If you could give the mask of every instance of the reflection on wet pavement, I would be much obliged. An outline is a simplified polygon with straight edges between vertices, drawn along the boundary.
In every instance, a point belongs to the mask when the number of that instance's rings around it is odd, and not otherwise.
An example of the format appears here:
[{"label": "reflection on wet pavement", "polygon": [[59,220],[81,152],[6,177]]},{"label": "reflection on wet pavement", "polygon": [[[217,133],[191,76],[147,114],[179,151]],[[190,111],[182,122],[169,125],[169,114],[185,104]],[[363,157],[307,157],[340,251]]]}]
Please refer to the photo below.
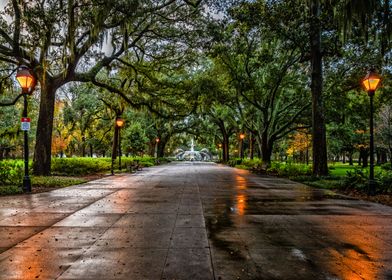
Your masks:
[{"label": "reflection on wet pavement", "polygon": [[109,177],[77,186],[45,193],[0,198],[0,279],[222,279],[392,279],[392,208],[376,204],[356,200],[327,191],[314,189],[284,179],[252,175],[247,172],[213,164],[192,162],[188,163],[178,163],[146,169],[135,174]]}]

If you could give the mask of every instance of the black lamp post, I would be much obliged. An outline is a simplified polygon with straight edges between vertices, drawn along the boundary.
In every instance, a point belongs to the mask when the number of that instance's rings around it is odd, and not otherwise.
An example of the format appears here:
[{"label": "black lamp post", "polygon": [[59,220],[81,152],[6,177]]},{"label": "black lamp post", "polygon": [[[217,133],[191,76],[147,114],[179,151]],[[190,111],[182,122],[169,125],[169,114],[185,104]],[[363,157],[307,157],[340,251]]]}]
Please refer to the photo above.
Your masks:
[{"label": "black lamp post", "polygon": [[379,76],[372,68],[367,74],[363,80],[362,83],[367,91],[370,98],[370,170],[369,174],[368,193],[370,195],[375,195],[376,191],[376,184],[374,180],[374,141],[373,116],[374,112],[373,103],[373,98],[376,90],[381,80]]},{"label": "black lamp post", "polygon": [[32,89],[34,82],[34,77],[26,66],[21,66],[16,74],[16,78],[22,89],[22,93],[24,100],[24,104],[22,118],[22,129],[24,132],[24,166],[25,168],[23,182],[23,190],[26,192],[31,192],[31,180],[29,176],[29,172],[28,165],[29,160],[28,137],[28,132],[30,129],[30,120],[27,116],[27,109],[28,107],[27,96],[32,93]]},{"label": "black lamp post", "polygon": [[121,128],[122,128],[124,124],[124,120],[122,118],[118,117],[116,119],[116,125],[118,129],[118,145],[119,161],[119,170],[121,171],[122,167],[121,169]]},{"label": "black lamp post", "polygon": [[246,134],[242,133],[240,135],[240,142],[241,140],[240,147],[240,155],[241,161],[243,160],[244,156],[244,146],[243,142],[244,142],[245,135]]}]

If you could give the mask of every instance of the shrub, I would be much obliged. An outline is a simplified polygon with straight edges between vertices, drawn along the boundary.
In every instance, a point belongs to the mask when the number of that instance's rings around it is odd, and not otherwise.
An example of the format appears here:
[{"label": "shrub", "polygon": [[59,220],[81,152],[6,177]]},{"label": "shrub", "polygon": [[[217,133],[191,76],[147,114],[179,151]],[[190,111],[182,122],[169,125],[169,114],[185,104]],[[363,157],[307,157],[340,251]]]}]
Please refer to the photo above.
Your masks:
[{"label": "shrub", "polygon": [[242,160],[239,158],[233,158],[231,159],[226,163],[230,166],[233,167],[235,167],[237,165],[241,165]]},{"label": "shrub", "polygon": [[[52,173],[59,175],[64,175],[81,176],[91,174],[101,173],[111,171],[112,158],[85,158],[81,157],[79,158],[52,158]],[[123,171],[127,170],[127,166],[132,164],[134,161],[138,160],[140,165],[144,167],[147,167],[155,165],[155,159],[152,157],[121,157],[121,164]],[[116,170],[118,167],[118,157],[113,165]]]},{"label": "shrub", "polygon": [[312,169],[311,165],[302,164],[284,163],[276,162],[272,162],[270,167],[266,170],[270,173],[272,173],[285,177],[290,177],[288,178],[294,177],[303,176],[312,174]]},{"label": "shrub", "polygon": [[241,163],[241,165],[245,168],[243,169],[260,170],[262,169],[262,160],[260,159],[243,159]]},{"label": "shrub", "polygon": [[[145,157],[135,157],[135,160],[139,160],[139,164],[140,164],[145,167],[155,166],[156,162],[154,157],[147,156],[143,156]],[[162,163],[160,164],[169,162],[171,161],[166,158],[159,158],[159,162]]]},{"label": "shrub", "polygon": [[0,186],[0,195],[11,195],[23,193],[22,188],[12,185],[10,186]]},{"label": "shrub", "polygon": [[364,190],[367,188],[368,184],[368,180],[369,176],[367,171],[361,168],[356,168],[352,171],[347,171],[346,175],[344,179],[343,183],[346,188],[355,188]]},{"label": "shrub", "polygon": [[377,185],[377,189],[381,192],[387,193],[391,193],[392,191],[392,174],[389,170],[389,172],[383,171],[384,172],[379,172],[375,174],[378,186]]},{"label": "shrub", "polygon": [[52,158],[52,166],[51,170],[54,174],[61,175],[84,175],[98,173],[110,170],[111,164],[110,158],[84,158]]},{"label": "shrub", "polygon": [[386,163],[384,164],[383,164],[380,166],[382,170],[392,171],[392,164],[390,163]]},{"label": "shrub", "polygon": [[0,162],[0,185],[21,185],[24,174],[24,162],[21,160],[3,160],[1,161]]}]

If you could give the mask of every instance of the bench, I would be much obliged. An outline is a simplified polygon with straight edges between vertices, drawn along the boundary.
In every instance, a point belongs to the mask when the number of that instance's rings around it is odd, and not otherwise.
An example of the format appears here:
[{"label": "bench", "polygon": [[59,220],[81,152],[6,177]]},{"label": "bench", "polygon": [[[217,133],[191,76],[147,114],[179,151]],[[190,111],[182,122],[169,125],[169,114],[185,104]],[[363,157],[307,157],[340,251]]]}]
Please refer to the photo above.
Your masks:
[{"label": "bench", "polygon": [[137,171],[142,171],[142,167],[143,167],[139,162],[139,160],[134,160],[136,161],[131,161],[133,162],[127,165],[127,170],[131,173],[133,173]]}]

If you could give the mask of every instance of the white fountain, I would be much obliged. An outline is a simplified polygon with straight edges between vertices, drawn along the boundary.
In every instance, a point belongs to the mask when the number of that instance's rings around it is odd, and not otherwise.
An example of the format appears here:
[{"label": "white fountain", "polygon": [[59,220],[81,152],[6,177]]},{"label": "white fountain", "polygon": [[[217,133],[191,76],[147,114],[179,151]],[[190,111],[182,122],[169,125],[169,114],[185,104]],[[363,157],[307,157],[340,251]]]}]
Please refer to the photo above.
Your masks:
[{"label": "white fountain", "polygon": [[176,156],[177,160],[196,161],[207,161],[211,160],[211,156],[208,150],[208,149],[205,148],[200,151],[195,151],[194,148],[194,140],[192,139],[191,141],[190,150],[186,151],[179,149],[178,148]]}]

